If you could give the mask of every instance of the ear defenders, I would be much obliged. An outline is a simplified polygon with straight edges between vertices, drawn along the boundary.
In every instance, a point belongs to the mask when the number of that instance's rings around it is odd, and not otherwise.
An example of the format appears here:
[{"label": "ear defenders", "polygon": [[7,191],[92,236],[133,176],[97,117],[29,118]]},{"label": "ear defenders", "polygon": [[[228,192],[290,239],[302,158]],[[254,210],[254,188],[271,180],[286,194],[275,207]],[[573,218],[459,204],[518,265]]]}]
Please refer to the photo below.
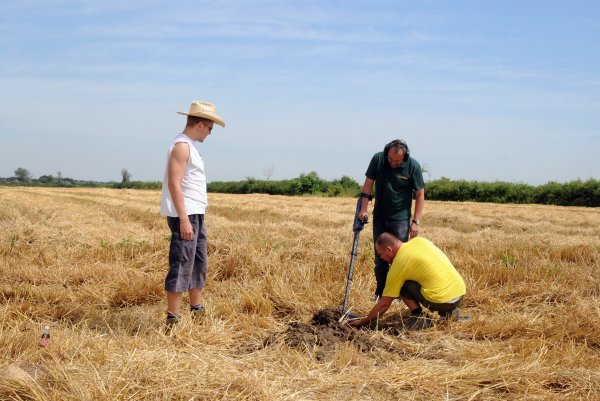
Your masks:
[{"label": "ear defenders", "polygon": [[410,153],[408,146],[404,140],[397,139],[392,141],[385,145],[384,150],[384,155],[386,159],[387,159],[389,152],[391,148],[396,148],[394,149],[402,148],[404,152],[404,156],[403,161],[405,162],[409,159]]}]

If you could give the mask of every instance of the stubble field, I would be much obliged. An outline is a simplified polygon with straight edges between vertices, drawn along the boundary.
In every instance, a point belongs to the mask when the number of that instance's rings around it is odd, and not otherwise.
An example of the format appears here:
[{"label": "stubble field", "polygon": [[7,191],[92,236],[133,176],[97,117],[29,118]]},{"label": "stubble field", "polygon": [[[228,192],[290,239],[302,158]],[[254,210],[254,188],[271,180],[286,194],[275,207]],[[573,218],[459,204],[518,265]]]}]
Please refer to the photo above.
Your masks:
[{"label": "stubble field", "polygon": [[[0,400],[432,400],[542,400],[600,399],[600,210],[548,206],[426,202],[421,233],[446,252],[466,281],[468,291],[463,312],[473,318],[468,322],[440,323],[426,331],[405,331],[400,324],[406,309],[397,302],[377,326],[357,331],[318,320],[324,309],[338,307],[343,299],[352,239],[351,226],[356,199],[210,194],[206,219],[209,239],[209,272],[206,293],[207,316],[194,323],[183,308],[183,321],[173,333],[164,332],[165,302],[163,282],[166,271],[169,233],[165,220],[158,215],[160,192],[99,189],[0,188]],[[373,304],[372,243],[369,224],[361,236],[350,300],[353,312],[366,313]],[[43,349],[37,346],[44,325],[51,326],[51,344]]]}]

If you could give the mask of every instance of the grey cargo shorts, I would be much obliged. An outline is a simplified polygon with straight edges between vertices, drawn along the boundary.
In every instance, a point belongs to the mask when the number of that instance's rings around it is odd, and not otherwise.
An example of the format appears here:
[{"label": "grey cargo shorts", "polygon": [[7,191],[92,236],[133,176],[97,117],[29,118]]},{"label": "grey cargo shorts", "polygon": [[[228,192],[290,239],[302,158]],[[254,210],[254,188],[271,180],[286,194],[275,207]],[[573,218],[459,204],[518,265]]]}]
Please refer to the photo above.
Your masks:
[{"label": "grey cargo shorts", "polygon": [[202,289],[205,285],[206,275],[208,266],[207,247],[207,240],[203,214],[196,214],[188,216],[193,228],[193,236],[192,240],[182,240],[180,232],[180,219],[177,217],[167,217],[167,222],[172,233],[169,254],[169,270],[165,279],[165,291],[170,292],[185,292],[191,289]]}]

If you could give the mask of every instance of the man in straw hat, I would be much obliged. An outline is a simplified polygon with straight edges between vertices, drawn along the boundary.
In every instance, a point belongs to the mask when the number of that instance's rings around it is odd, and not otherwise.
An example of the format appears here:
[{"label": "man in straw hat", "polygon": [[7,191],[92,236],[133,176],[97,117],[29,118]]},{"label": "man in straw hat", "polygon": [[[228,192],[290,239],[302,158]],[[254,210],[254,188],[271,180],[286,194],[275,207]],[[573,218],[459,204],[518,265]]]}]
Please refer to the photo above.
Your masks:
[{"label": "man in straw hat", "polygon": [[178,322],[182,293],[188,291],[192,316],[200,316],[204,309],[201,302],[201,292],[204,287],[208,264],[207,255],[207,243],[204,216],[207,205],[207,191],[203,159],[194,145],[195,141],[203,142],[211,132],[215,123],[225,128],[224,120],[216,114],[216,106],[207,102],[196,101],[191,104],[189,112],[177,112],[188,117],[184,131],[175,137],[169,149],[166,169],[162,187],[161,215],[167,217],[167,222],[172,234],[169,255],[169,268],[165,281],[165,290],[167,294],[167,317],[166,321],[168,328]]},{"label": "man in straw hat", "polygon": [[391,264],[381,299],[364,318],[350,321],[351,326],[360,327],[380,318],[388,309],[395,298],[400,298],[411,311],[411,315],[405,323],[411,329],[422,329],[431,326],[432,322],[423,312],[422,305],[432,311],[436,311],[443,319],[454,318],[461,320],[458,309],[467,290],[463,279],[445,254],[430,241],[422,237],[415,238],[405,243],[390,233],[383,233],[375,240],[375,247],[381,258]]}]

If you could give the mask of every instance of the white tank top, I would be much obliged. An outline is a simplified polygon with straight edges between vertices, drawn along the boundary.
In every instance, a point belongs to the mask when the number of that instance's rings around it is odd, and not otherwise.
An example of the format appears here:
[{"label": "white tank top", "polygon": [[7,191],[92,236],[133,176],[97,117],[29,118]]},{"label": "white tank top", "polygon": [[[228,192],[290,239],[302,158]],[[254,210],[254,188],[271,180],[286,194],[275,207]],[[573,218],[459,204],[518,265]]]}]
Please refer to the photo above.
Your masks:
[{"label": "white tank top", "polygon": [[192,140],[186,135],[182,133],[177,135],[169,149],[167,157],[167,166],[164,177],[162,187],[161,212],[162,216],[178,217],[168,186],[168,166],[169,158],[174,147],[177,143],[184,142],[188,143],[190,155],[186,166],[182,182],[182,186],[185,210],[188,215],[197,214],[204,214],[208,204],[207,199],[206,179],[204,168],[204,163]]}]

